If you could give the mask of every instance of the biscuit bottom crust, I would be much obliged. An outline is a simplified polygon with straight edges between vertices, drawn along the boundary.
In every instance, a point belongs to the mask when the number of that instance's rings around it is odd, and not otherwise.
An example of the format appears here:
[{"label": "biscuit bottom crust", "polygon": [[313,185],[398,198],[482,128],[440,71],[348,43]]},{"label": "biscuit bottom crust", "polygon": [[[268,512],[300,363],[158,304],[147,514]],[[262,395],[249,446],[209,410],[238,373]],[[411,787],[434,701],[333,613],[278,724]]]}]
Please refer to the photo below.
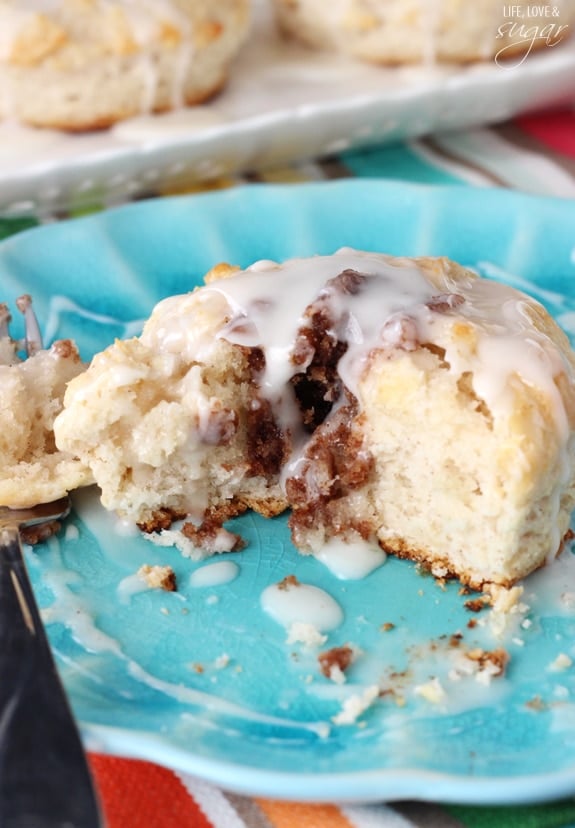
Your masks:
[{"label": "biscuit bottom crust", "polygon": [[[64,132],[80,134],[89,132],[102,131],[110,128],[122,121],[132,117],[137,117],[140,113],[139,108],[124,108],[99,115],[95,117],[88,114],[83,118],[75,120],[57,119],[49,114],[45,117],[39,116],[35,119],[32,114],[26,117],[28,125],[40,128],[54,129]],[[184,105],[191,107],[208,102],[221,93],[227,82],[227,75],[214,83],[213,87],[185,96]],[[151,110],[150,115],[162,115],[174,110],[175,106],[168,103],[154,105]]]},{"label": "biscuit bottom crust", "polygon": [[77,133],[107,129],[120,122],[132,117],[165,113],[181,107],[198,105],[209,100],[221,92],[227,82],[228,66],[209,67],[190,78],[182,92],[181,99],[176,100],[172,93],[174,67],[169,56],[157,59],[158,78],[153,94],[145,86],[145,80],[137,64],[131,64],[124,58],[110,58],[100,66],[87,69],[75,75],[47,74],[40,69],[25,73],[18,69],[11,72],[12,99],[10,116],[31,126]]}]

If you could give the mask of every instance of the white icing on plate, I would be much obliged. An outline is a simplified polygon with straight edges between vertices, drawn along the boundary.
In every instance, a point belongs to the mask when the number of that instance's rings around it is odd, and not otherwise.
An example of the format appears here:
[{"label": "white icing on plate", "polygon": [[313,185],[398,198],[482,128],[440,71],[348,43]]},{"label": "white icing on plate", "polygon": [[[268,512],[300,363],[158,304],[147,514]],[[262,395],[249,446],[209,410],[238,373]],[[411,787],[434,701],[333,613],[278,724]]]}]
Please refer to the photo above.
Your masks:
[{"label": "white icing on plate", "polygon": [[361,579],[385,563],[386,555],[377,545],[361,541],[345,543],[334,537],[325,544],[316,556],[331,572],[341,579]]},{"label": "white icing on plate", "polygon": [[[100,509],[95,489],[74,496],[74,512],[63,535],[26,553],[29,567],[60,670],[89,746],[100,750],[151,759],[243,793],[315,801],[374,800],[415,797],[445,802],[518,803],[571,795],[575,789],[575,571],[571,552],[527,581],[522,599],[526,606],[504,630],[490,624],[488,615],[467,610],[457,584],[439,585],[408,562],[391,557],[364,577],[341,576],[333,549],[328,564],[294,551],[284,517],[267,520],[246,513],[235,525],[248,544],[245,550],[194,562],[171,546],[159,546],[121,529],[117,519]],[[0,246],[0,279],[7,300],[31,290],[40,319],[50,320],[52,335],[74,335],[86,357],[116,337],[129,335],[161,296],[190,289],[213,263],[224,259],[245,267],[252,261],[333,252],[343,245],[407,255],[448,255],[473,268],[485,263],[518,280],[557,315],[575,312],[573,242],[575,204],[497,191],[422,188],[383,182],[353,181],[307,186],[241,188],[200,197],[148,202],[69,223],[57,223],[16,237]],[[292,574],[302,583],[322,590],[343,612],[339,624],[314,637],[306,603],[297,609],[298,633],[271,617],[260,605],[263,592]],[[172,566],[179,592],[149,590],[120,598],[117,587],[143,564]],[[504,647],[510,658],[505,676],[480,682],[466,651]],[[356,653],[341,685],[320,673],[319,653],[348,645]],[[352,713],[369,703],[352,725],[334,722],[348,698],[355,698]],[[511,219],[525,241],[518,247],[502,230]],[[193,586],[192,577],[212,581],[204,587]]]},{"label": "white icing on plate", "polygon": [[233,581],[239,575],[239,568],[238,564],[232,561],[220,561],[222,562],[209,563],[195,570],[190,577],[190,584],[197,588],[219,586]]},{"label": "white icing on plate", "polygon": [[297,581],[293,583],[282,583],[269,585],[264,590],[261,596],[261,604],[264,611],[286,628],[297,622],[311,624],[321,632],[331,631],[340,626],[343,620],[343,612],[339,604],[324,590],[315,586]]},{"label": "white icing on plate", "polygon": [[130,119],[119,123],[113,129],[114,136],[121,141],[130,142],[140,142],[147,145],[159,141],[183,139],[195,132],[222,126],[225,122],[224,116],[208,106],[197,106],[192,108],[171,112],[161,117],[143,116]]}]

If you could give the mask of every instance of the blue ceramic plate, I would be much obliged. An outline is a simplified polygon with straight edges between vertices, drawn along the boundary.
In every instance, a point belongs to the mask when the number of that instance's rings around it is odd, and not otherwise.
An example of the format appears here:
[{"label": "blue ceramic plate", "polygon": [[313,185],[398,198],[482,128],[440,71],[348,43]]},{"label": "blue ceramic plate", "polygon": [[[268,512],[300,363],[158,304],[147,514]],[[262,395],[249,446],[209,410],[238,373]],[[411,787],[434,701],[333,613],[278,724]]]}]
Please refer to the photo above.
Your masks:
[{"label": "blue ceramic plate", "polygon": [[[509,803],[533,801],[575,793],[575,569],[570,551],[556,564],[527,580],[520,605],[501,629],[494,614],[470,612],[455,583],[443,587],[409,562],[392,559],[361,580],[340,580],[318,561],[298,555],[290,543],[285,518],[267,521],[249,514],[234,522],[249,543],[242,553],[217,558],[236,566],[194,574],[214,561],[192,562],[173,548],[162,548],[122,531],[113,517],[104,513],[93,490],[76,494],[74,512],[60,537],[27,552],[29,566],[60,669],[89,746],[103,751],[152,759],[243,793],[312,800],[374,800],[412,797],[443,801]],[[546,304],[568,331],[575,332],[575,204],[498,191],[461,188],[431,189],[365,180],[283,187],[255,186],[206,195],[141,203],[80,220],[47,226],[15,237],[0,246],[1,297],[11,303],[23,291],[32,292],[48,338],[74,336],[86,358],[116,338],[134,334],[159,298],[194,287],[209,267],[222,259],[244,266],[256,259],[330,253],[344,245],[399,254],[445,254],[486,274],[527,288]],[[286,630],[261,609],[262,590],[290,574],[327,592],[343,609],[343,622],[330,633],[322,649],[351,642],[360,651],[343,685],[325,678],[318,669],[317,649],[286,643]],[[493,678],[462,675],[463,652],[480,647],[490,651],[503,647],[511,658],[505,675]],[[178,577],[178,592],[133,592],[134,574],[141,564],[170,563]],[[336,722],[349,697],[366,700],[375,685],[383,691],[351,725]]]}]

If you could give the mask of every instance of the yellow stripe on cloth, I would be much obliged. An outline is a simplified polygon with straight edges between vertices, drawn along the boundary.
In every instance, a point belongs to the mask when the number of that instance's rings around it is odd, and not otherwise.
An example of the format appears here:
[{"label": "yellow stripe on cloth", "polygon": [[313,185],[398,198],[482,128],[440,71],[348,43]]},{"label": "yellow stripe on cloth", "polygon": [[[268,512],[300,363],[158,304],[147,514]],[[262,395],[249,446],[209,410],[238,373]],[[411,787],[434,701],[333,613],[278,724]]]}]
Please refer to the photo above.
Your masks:
[{"label": "yellow stripe on cloth", "polygon": [[353,826],[335,805],[320,805],[277,801],[257,798],[256,802],[271,823],[276,828],[320,828],[353,828]]},{"label": "yellow stripe on cloth", "polygon": [[171,196],[178,195],[195,194],[218,190],[228,189],[241,183],[237,178],[227,177],[218,177],[220,178],[176,180],[164,183],[161,187],[158,193],[161,196]]}]

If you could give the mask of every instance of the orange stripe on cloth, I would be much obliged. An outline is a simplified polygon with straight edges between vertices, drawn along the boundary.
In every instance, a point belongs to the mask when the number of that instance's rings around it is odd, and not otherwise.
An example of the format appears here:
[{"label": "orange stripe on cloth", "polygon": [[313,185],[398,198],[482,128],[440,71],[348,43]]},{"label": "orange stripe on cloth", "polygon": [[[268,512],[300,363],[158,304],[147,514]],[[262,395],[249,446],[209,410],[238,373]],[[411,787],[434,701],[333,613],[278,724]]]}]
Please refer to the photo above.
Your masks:
[{"label": "orange stripe on cloth", "polygon": [[352,825],[335,805],[320,805],[278,801],[259,798],[255,801],[275,828],[319,828],[353,828]]},{"label": "orange stripe on cloth", "polygon": [[99,792],[107,828],[213,828],[210,823],[176,776],[171,771],[146,761],[131,760],[91,753],[88,758]]}]

